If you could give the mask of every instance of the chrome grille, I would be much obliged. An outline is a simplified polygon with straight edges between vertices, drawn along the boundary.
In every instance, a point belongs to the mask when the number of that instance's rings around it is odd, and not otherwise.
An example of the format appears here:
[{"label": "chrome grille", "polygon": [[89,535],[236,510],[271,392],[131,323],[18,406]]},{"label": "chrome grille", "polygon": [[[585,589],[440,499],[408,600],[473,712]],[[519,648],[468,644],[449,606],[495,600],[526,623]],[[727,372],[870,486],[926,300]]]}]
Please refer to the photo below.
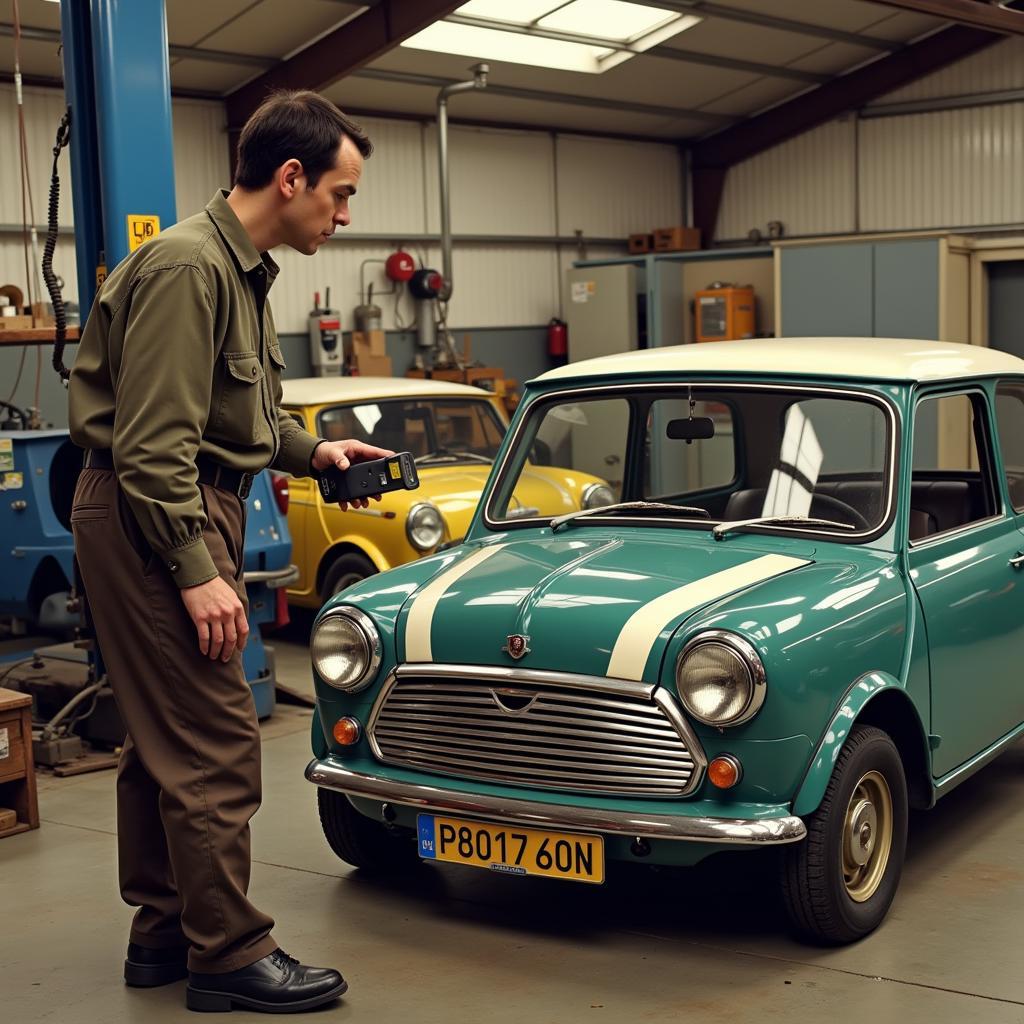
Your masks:
[{"label": "chrome grille", "polygon": [[498,783],[578,792],[659,797],[683,796],[697,786],[704,763],[703,754],[669,694],[648,685],[547,672],[522,672],[497,668],[419,665],[404,667],[385,686],[372,712],[368,734],[376,756],[385,762],[440,774]]}]

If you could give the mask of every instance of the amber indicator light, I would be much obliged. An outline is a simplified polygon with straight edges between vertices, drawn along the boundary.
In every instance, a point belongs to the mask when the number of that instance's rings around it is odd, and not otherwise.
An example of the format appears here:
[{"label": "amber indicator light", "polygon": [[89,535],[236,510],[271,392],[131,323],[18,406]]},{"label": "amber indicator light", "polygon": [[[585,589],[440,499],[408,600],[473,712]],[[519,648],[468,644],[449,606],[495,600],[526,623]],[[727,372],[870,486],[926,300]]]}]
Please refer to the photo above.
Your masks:
[{"label": "amber indicator light", "polygon": [[740,780],[741,770],[738,760],[731,756],[721,756],[712,760],[708,766],[708,777],[713,785],[721,789],[728,789],[734,786]]},{"label": "amber indicator light", "polygon": [[360,724],[355,718],[343,717],[336,722],[333,728],[333,736],[336,742],[342,746],[350,746],[358,742],[361,732]]}]

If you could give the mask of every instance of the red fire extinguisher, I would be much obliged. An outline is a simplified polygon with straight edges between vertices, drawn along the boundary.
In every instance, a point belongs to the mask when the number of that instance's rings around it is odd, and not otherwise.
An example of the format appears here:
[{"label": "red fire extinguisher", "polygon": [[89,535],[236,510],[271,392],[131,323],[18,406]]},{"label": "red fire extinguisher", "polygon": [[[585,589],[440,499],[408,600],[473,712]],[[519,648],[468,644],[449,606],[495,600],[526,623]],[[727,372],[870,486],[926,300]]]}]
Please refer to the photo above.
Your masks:
[{"label": "red fire extinguisher", "polygon": [[554,316],[547,325],[547,344],[549,356],[558,363],[563,363],[567,361],[567,326],[566,322]]}]

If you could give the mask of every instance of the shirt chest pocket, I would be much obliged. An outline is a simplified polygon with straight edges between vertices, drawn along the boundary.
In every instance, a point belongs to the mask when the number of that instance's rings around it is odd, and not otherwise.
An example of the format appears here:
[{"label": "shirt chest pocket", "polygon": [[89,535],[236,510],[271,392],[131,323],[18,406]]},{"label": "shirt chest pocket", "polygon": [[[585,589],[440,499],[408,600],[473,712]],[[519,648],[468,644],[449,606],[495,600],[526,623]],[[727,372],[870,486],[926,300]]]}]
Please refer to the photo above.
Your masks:
[{"label": "shirt chest pocket", "polygon": [[259,437],[262,406],[262,384],[264,373],[258,354],[254,352],[224,352],[221,391],[213,430],[224,438],[236,441],[254,442]]}]

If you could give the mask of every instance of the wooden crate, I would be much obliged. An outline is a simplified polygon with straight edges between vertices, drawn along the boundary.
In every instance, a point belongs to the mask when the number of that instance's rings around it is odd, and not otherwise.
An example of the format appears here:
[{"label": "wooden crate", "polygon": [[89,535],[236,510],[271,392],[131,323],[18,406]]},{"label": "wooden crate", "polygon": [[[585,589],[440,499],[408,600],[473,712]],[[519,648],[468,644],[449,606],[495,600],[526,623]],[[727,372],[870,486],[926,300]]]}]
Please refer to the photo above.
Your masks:
[{"label": "wooden crate", "polygon": [[655,252],[700,250],[701,245],[700,230],[696,228],[680,226],[656,229],[653,234]]},{"label": "wooden crate", "polygon": [[32,748],[31,717],[31,696],[0,687],[0,807],[15,811],[16,823],[0,830],[0,838],[40,827]]}]

